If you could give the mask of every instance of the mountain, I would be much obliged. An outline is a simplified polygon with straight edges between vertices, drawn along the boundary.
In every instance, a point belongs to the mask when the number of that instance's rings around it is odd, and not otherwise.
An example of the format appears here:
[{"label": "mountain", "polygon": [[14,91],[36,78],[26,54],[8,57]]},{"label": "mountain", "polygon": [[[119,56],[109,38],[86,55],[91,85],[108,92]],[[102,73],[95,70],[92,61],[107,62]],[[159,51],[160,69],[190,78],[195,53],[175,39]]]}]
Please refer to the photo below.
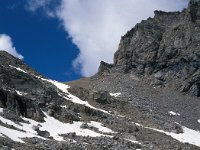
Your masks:
[{"label": "mountain", "polygon": [[170,149],[181,150],[200,150],[200,144],[200,68],[200,0],[190,0],[188,7],[181,12],[169,12],[155,11],[155,17],[141,22],[123,36],[120,42],[119,47],[115,54],[113,64],[108,64],[105,62],[101,62],[98,72],[92,77],[66,83],[61,83],[47,78],[37,72],[25,64],[23,61],[16,58],[4,51],[0,51],[0,149],[5,150],[42,150],[83,150],[100,150],[104,149],[113,150],[166,150]]},{"label": "mountain", "polygon": [[191,0],[188,9],[186,9],[181,12],[169,12],[155,11],[155,17],[151,18],[138,24],[124,35],[121,40],[117,51],[114,56],[114,67],[116,71],[120,70],[121,72],[130,73],[136,77],[142,78],[142,80],[146,80],[149,84],[156,86],[165,86],[191,94],[191,95],[200,96],[200,51],[199,52],[200,46],[200,4],[199,0]]}]

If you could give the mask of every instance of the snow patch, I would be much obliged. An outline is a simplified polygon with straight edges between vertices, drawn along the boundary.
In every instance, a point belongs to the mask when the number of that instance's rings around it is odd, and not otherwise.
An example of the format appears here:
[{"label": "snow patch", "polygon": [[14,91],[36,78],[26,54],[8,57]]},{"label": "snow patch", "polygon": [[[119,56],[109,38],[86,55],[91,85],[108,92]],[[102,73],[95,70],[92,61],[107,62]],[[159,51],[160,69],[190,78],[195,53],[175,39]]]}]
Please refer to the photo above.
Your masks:
[{"label": "snow patch", "polygon": [[200,119],[199,118],[198,123],[200,123]]},{"label": "snow patch", "polygon": [[18,95],[23,96],[28,94],[26,93],[15,90]]},{"label": "snow patch", "polygon": [[172,111],[167,112],[171,115],[169,116],[180,116],[180,114]]},{"label": "snow patch", "polygon": [[200,146],[200,132],[198,131],[193,130],[188,128],[184,126],[181,126],[183,130],[183,133],[175,134],[177,133],[168,132],[161,130],[149,127],[145,127],[142,125],[137,123],[133,123],[136,124],[138,126],[148,129],[153,130],[158,132],[163,133],[169,136],[170,136],[175,139],[183,143],[187,143],[198,146],[199,148]]},{"label": "snow patch", "polygon": [[122,94],[120,93],[110,93],[111,96],[118,97]]},{"label": "snow patch", "polygon": [[[18,129],[22,130],[24,131],[19,131],[12,129],[7,128],[2,126],[0,126],[0,134],[4,135],[17,142],[25,143],[24,142],[21,138],[32,137],[36,137],[40,138],[45,139],[45,138],[38,136],[36,131],[32,128],[35,126],[38,126],[41,131],[48,131],[53,138],[58,141],[62,141],[64,140],[62,136],[59,135],[64,134],[75,132],[77,136],[86,136],[95,137],[106,136],[110,137],[109,135],[103,134],[98,133],[88,129],[82,129],[81,126],[84,123],[82,122],[73,122],[73,124],[65,123],[61,122],[43,112],[44,113],[46,117],[44,118],[45,122],[38,122],[31,119],[25,118],[23,118],[24,120],[30,122],[28,123],[23,123],[17,124],[11,121],[0,116],[0,120],[4,123],[10,125],[11,125]],[[91,122],[91,125],[98,128],[98,130],[107,133],[113,133],[113,131],[105,127],[103,127],[101,123],[95,122]]]},{"label": "snow patch", "polygon": [[11,125],[19,129],[23,129],[20,127],[23,127],[17,124],[12,121],[2,117],[1,115],[0,118],[1,122],[3,122],[5,124]]},{"label": "snow patch", "polygon": [[9,64],[10,67],[15,69],[21,72],[26,73],[28,73],[22,69],[21,68],[10,65]]},{"label": "snow patch", "polygon": [[63,108],[67,108],[67,106],[65,105],[59,107]]},{"label": "snow patch", "polygon": [[41,131],[45,131],[45,130],[49,132],[52,137],[56,140],[61,141],[63,140],[63,137],[60,136],[60,134],[65,134],[69,133],[74,132],[77,134],[75,135],[82,136],[98,137],[101,136],[108,136],[106,135],[100,134],[95,132],[88,129],[82,129],[81,126],[84,123],[82,122],[75,122],[74,120],[73,124],[65,123],[59,121],[43,112],[44,113],[46,117],[44,118],[45,122],[41,123],[35,121],[30,119],[24,118],[23,119],[30,122],[31,124],[37,126],[39,123],[41,127],[40,128]]},{"label": "snow patch", "polygon": [[3,108],[0,108],[0,113],[3,113]]},{"label": "snow patch", "polygon": [[118,114],[117,117],[123,118],[127,117],[126,116]]},{"label": "snow patch", "polygon": [[15,130],[13,129],[7,128],[0,125],[0,134],[4,135],[13,140],[14,141],[22,143],[24,143],[24,141],[20,138],[32,137],[34,137],[43,138],[36,135],[37,134],[36,131],[32,130],[31,126],[30,125],[30,124],[26,126],[25,125],[24,127],[25,123],[21,123],[22,125],[17,124],[13,122],[10,120],[4,118],[0,116],[0,120],[5,124],[14,126],[16,128],[24,131],[25,132]]},{"label": "snow patch", "polygon": [[126,139],[123,140],[126,140],[136,144],[142,144],[140,142],[133,140],[124,138]]},{"label": "snow patch", "polygon": [[14,141],[22,143],[26,143],[20,138],[33,137],[37,137],[37,136],[30,133],[18,131],[16,130],[7,128],[0,125],[0,131],[1,135],[2,135],[6,136]]}]

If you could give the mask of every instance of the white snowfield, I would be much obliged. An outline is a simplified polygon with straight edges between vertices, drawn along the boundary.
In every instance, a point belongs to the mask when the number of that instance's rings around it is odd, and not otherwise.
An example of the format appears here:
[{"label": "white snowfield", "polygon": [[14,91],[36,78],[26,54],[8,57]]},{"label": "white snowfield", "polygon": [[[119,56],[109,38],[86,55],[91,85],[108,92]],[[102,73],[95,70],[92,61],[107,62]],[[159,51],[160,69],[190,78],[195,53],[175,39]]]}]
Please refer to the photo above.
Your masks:
[{"label": "white snowfield", "polygon": [[167,112],[171,115],[169,116],[180,116],[180,114],[176,112],[171,111]]},{"label": "white snowfield", "polygon": [[101,133],[96,132],[88,129],[82,129],[81,126],[84,123],[82,122],[73,122],[73,124],[65,123],[61,122],[50,116],[49,116],[44,112],[43,112],[45,115],[45,122],[41,123],[33,120],[32,119],[24,118],[22,118],[30,123],[20,123],[21,125],[15,123],[11,121],[0,116],[0,119],[4,124],[11,125],[19,129],[24,131],[19,131],[1,126],[0,127],[0,136],[5,136],[13,140],[14,141],[24,143],[24,140],[23,142],[22,138],[31,137],[36,137],[44,139],[46,139],[42,137],[37,135],[37,133],[33,128],[33,127],[38,126],[41,131],[48,131],[53,138],[58,141],[63,141],[63,136],[62,138],[61,134],[65,134],[74,132],[79,136],[83,136],[98,137],[102,136],[113,137],[109,135],[106,134],[110,133],[114,133],[111,129],[104,127],[101,123],[92,121],[88,123],[89,126],[94,127],[100,131]]},{"label": "white snowfield", "polygon": [[149,127],[145,127],[142,125],[137,123],[133,123],[136,125],[147,129],[153,130],[158,132],[163,133],[169,136],[170,136],[175,139],[183,143],[187,143],[200,147],[200,132],[198,131],[193,130],[188,128],[184,126],[181,126],[183,130],[183,133],[181,133],[177,134],[172,132],[168,132],[161,130]]},{"label": "white snowfield", "polygon": [[110,93],[111,96],[118,97],[122,94],[120,93]]}]

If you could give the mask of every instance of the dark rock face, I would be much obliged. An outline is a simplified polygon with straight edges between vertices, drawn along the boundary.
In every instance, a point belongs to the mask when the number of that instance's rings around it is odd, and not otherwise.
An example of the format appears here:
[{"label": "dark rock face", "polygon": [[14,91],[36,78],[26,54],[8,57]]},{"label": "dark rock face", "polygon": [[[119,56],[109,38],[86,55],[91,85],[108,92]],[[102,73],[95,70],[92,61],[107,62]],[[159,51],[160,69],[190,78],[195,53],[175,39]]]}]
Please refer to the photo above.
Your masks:
[{"label": "dark rock face", "polygon": [[99,74],[105,74],[103,75],[110,73],[110,69],[114,66],[111,64],[109,64],[103,61],[101,61],[100,64],[98,71]]},{"label": "dark rock face", "polygon": [[0,107],[2,108],[6,108],[20,116],[26,117],[28,118],[32,118],[38,121],[43,121],[43,118],[44,116],[42,112],[36,104],[35,102],[30,99],[20,96],[15,93],[10,92],[0,89]]},{"label": "dark rock face", "polygon": [[108,91],[99,91],[97,92],[93,92],[92,95],[92,99],[98,103],[104,104],[108,102],[111,98],[110,93],[109,95]]},{"label": "dark rock face", "polygon": [[[186,9],[181,12],[175,12],[173,13],[169,12],[155,11],[155,17],[142,22],[138,24],[132,29],[124,36],[122,38],[120,42],[119,47],[114,57],[114,64],[115,68],[121,67],[123,71],[128,72],[132,72],[139,76],[148,75],[151,80],[157,79],[165,85],[172,84],[177,88],[196,96],[200,96],[200,43],[200,0],[191,0],[188,9]],[[158,75],[159,73],[160,79],[154,77]]]},{"label": "dark rock face", "polygon": [[60,120],[67,120],[68,123],[74,120],[79,120],[78,116],[73,112],[60,109],[60,105],[66,100],[64,98],[58,95],[57,91],[58,89],[53,85],[40,79],[40,77],[44,77],[23,63],[23,61],[16,58],[4,51],[0,51],[0,107],[5,108],[10,111],[7,118],[13,118],[15,121],[15,115],[26,117],[40,122],[44,121],[44,115],[42,111],[47,111],[50,115],[55,117]]},{"label": "dark rock face", "polygon": [[198,23],[196,24],[200,24],[200,8],[199,10],[200,6],[200,1],[198,0],[191,0],[189,4],[189,9],[191,16],[192,21]]}]

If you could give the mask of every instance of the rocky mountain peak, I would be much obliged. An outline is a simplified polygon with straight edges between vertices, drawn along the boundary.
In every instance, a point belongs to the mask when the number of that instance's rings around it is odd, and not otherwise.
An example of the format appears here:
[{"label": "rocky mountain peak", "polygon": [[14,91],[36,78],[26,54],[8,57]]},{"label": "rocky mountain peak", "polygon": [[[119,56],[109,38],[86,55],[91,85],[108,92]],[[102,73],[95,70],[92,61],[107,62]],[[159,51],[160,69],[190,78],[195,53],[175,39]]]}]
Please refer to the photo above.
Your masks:
[{"label": "rocky mountain peak", "polygon": [[[143,80],[145,80],[150,84],[154,86],[171,87],[177,90],[189,93],[196,96],[200,96],[200,68],[200,27],[199,23],[200,13],[200,0],[191,0],[187,9],[185,9],[181,12],[171,12],[155,11],[155,15],[154,18],[149,18],[137,24],[134,28],[129,31],[123,36],[121,40],[117,51],[114,56],[114,64],[112,68],[108,67],[107,72],[111,72],[120,71],[126,73],[133,74]],[[159,77],[156,76],[159,74]]]}]

